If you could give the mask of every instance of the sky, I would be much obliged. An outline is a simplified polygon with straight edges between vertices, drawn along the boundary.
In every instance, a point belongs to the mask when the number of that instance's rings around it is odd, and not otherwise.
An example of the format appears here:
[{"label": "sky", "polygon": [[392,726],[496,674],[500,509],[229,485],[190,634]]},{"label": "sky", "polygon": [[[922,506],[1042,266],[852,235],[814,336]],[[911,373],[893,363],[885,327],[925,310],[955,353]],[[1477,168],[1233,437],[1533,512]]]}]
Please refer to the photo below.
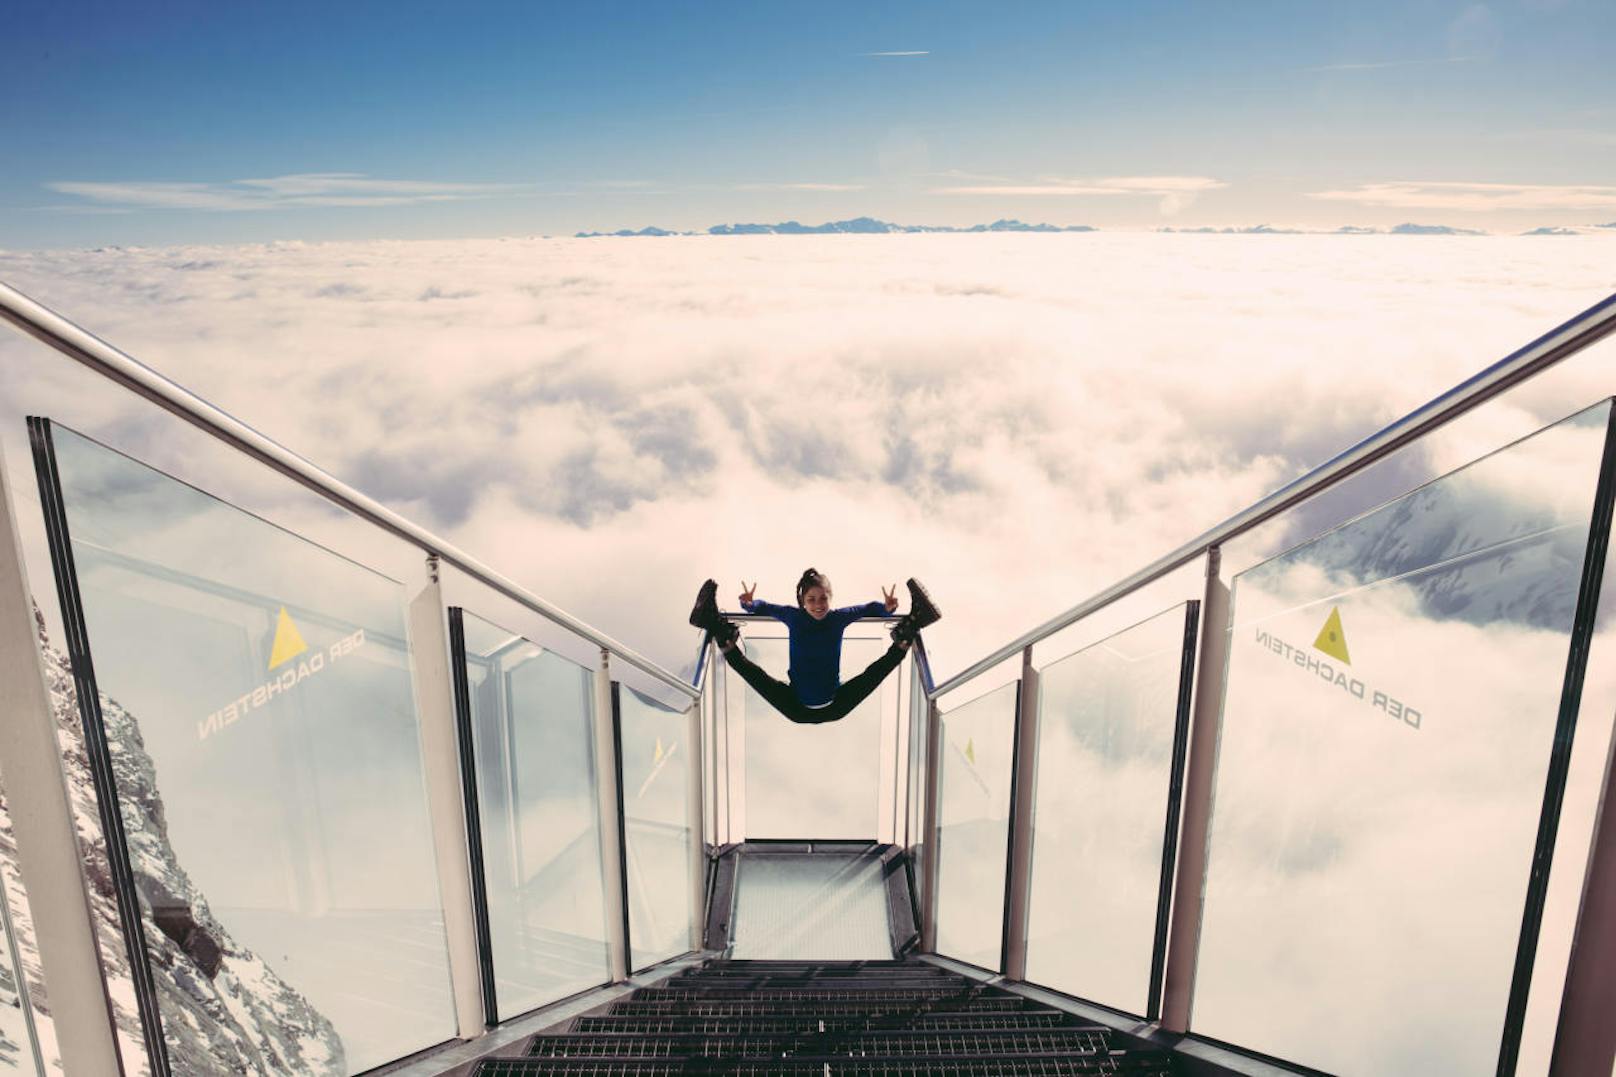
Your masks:
[{"label": "sky", "polygon": [[421,4],[45,4],[22,0],[0,45],[0,247],[15,249],[161,243],[524,235],[796,219],[809,223],[869,215],[901,223],[967,225],[1005,218],[1121,229],[1172,227],[1388,227],[1407,222],[1507,232],[1616,223],[1616,86],[1603,45],[1616,33],[1616,7],[1593,0],[1321,4],[851,4],[480,4],[453,8]]}]

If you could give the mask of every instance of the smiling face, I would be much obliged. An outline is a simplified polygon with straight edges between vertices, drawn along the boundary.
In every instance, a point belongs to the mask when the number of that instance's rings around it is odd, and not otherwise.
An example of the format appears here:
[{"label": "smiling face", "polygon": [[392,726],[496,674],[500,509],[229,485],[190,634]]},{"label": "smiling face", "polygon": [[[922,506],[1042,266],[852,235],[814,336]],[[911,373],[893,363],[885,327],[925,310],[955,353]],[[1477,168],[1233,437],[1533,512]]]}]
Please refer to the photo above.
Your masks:
[{"label": "smiling face", "polygon": [[815,585],[809,588],[804,593],[801,600],[803,608],[816,620],[821,620],[829,613],[831,594],[827,588]]}]

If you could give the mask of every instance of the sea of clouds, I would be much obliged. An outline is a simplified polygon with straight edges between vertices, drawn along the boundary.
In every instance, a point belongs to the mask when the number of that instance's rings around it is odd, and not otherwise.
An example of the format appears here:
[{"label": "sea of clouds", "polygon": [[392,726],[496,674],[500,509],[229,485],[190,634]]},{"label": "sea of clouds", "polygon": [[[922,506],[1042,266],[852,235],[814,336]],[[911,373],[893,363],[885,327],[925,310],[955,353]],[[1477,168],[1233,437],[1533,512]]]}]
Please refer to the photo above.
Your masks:
[{"label": "sea of clouds", "polygon": [[[699,580],[716,575],[729,604],[743,578],[779,602],[810,563],[832,575],[838,602],[862,602],[910,574],[928,582],[946,617],[926,635],[942,678],[1166,552],[1616,290],[1616,235],[1561,237],[1093,234],[536,239],[0,253],[0,277],[551,601],[670,668],[689,667],[697,638],[684,619]],[[19,510],[38,519],[23,414],[44,414],[393,575],[419,583],[420,560],[333,513],[287,481],[232,459],[199,434],[18,334],[0,335],[0,443]],[[1613,393],[1616,350],[1609,340],[1480,410],[1346,489],[1275,523],[1230,554],[1234,571]],[[793,787],[810,818],[867,791],[869,765],[846,759]],[[1200,593],[1193,566],[1111,620],[1122,625]],[[1553,904],[1545,945],[1564,958],[1576,895],[1573,877]],[[37,591],[50,589],[37,522],[23,521]],[[1553,995],[1530,1024],[1528,1058],[1545,1052]],[[1578,820],[1590,817],[1598,760],[1572,795]],[[1073,629],[1039,656],[1043,664],[1095,636]],[[458,599],[497,622],[505,615],[469,590]],[[235,555],[194,534],[197,561]],[[1514,474],[1524,504],[1541,484]],[[1453,818],[1454,835],[1472,834],[1475,822]]]},{"label": "sea of clouds", "polygon": [[[711,574],[729,603],[743,577],[779,601],[808,564],[831,574],[838,602],[863,602],[911,574],[928,582],[946,617],[930,634],[940,674],[955,670],[1165,552],[1615,290],[1616,236],[1538,237],[1094,235],[707,237],[338,243],[0,253],[0,277],[600,629],[672,668],[689,664],[695,637],[683,621],[697,583]],[[83,425],[115,446],[207,486],[176,423],[113,394],[102,399],[40,346],[9,335],[0,346],[0,390],[10,416],[31,408]],[[1612,391],[1592,357],[1494,408],[1449,449],[1455,465]],[[305,519],[286,483],[238,498],[296,527]],[[30,480],[19,423],[2,432],[14,484]]]}]

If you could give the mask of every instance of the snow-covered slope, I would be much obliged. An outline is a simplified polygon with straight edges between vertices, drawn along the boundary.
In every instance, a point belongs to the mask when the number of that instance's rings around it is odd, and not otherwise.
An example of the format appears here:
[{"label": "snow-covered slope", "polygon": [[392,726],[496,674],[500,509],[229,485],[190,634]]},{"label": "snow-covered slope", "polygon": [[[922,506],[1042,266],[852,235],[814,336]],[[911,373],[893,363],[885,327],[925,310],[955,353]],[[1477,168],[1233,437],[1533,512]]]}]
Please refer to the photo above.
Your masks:
[{"label": "snow-covered slope", "polygon": [[[343,1047],[333,1025],[256,954],[238,944],[214,916],[171,849],[155,767],[144,749],[136,718],[103,693],[100,700],[124,811],[123,819],[141,900],[144,930],[154,972],[172,1067],[179,1074],[325,1075],[346,1073]],[[42,617],[36,612],[44,661],[107,979],[114,1003],[126,1068],[131,1073],[146,1072],[128,959],[120,930],[107,853],[77,711],[74,683],[68,658],[49,644]],[[36,1007],[48,1017],[49,1005],[40,980],[32,923],[26,909],[19,909],[15,928]],[[13,865],[9,816],[0,835],[0,859]]]}]

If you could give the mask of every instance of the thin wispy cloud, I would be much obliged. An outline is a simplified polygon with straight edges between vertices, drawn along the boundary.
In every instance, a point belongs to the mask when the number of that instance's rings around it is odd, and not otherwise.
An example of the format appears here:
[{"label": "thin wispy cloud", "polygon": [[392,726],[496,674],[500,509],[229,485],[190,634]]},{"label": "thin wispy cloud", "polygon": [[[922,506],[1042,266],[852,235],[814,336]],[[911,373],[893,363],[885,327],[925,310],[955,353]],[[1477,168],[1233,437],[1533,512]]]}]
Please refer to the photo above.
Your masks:
[{"label": "thin wispy cloud", "polygon": [[1326,190],[1306,194],[1311,199],[1349,202],[1366,206],[1405,209],[1429,209],[1474,212],[1577,210],[1603,210],[1616,208],[1616,186],[1594,185],[1544,185],[1467,182],[1431,182],[1396,181],[1364,184],[1351,188]]},{"label": "thin wispy cloud", "polygon": [[1090,179],[1067,179],[1047,178],[1031,183],[992,183],[933,187],[928,193],[941,195],[1023,197],[1064,197],[1142,195],[1159,197],[1159,211],[1165,215],[1175,214],[1190,204],[1202,193],[1228,186],[1224,181],[1202,176],[1127,176]]},{"label": "thin wispy cloud", "polygon": [[745,183],[736,185],[733,189],[739,191],[795,191],[818,192],[846,192],[861,191],[867,189],[863,184],[827,183],[819,182],[785,182],[783,183]]},{"label": "thin wispy cloud", "polygon": [[296,208],[379,207],[468,200],[519,191],[522,185],[462,183],[373,178],[361,173],[303,173],[216,183],[127,181],[121,182],[57,181],[45,184],[49,190],[86,200],[85,204],[126,209],[167,209],[209,212],[246,212]]},{"label": "thin wispy cloud", "polygon": [[1376,70],[1407,67],[1458,64],[1474,62],[1482,58],[1478,56],[1456,56],[1392,61],[1348,62],[1307,67],[1300,69],[1307,72],[1338,72]]},{"label": "thin wispy cloud", "polygon": [[860,55],[867,57],[883,58],[890,57],[913,57],[930,55],[930,50],[896,50],[892,51],[883,51],[867,52]]}]

